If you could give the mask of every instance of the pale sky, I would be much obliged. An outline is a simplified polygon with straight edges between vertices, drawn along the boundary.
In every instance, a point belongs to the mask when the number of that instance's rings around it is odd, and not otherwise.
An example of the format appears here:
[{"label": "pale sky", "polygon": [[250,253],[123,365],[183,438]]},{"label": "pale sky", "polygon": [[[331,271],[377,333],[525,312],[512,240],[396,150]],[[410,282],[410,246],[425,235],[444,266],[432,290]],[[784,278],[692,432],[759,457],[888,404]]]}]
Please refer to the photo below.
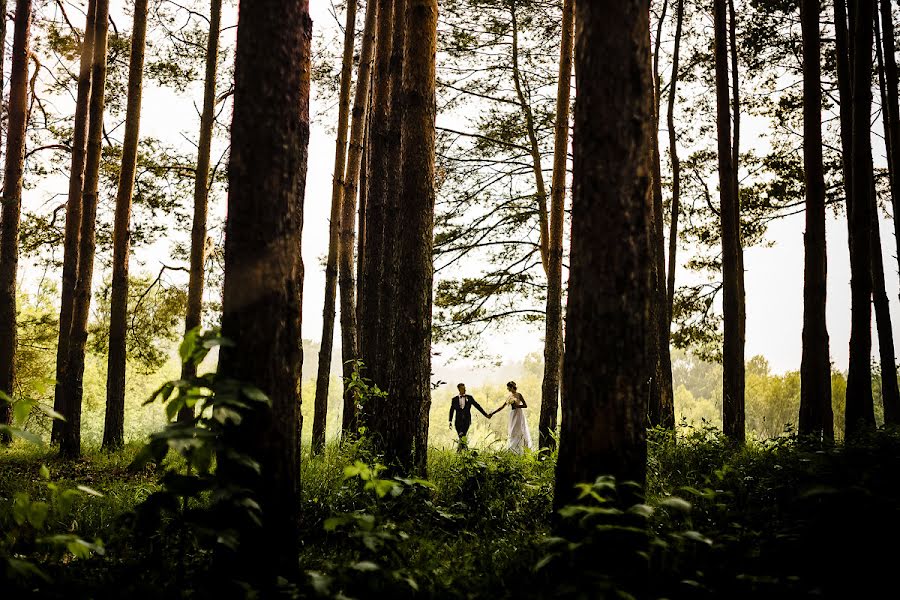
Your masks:
[{"label": "pale sky", "polygon": [[[804,217],[800,214],[771,224],[767,238],[775,243],[772,248],[748,248],[745,253],[747,304],[746,357],[763,354],[777,373],[799,368],[801,351]],[[306,271],[303,313],[303,338],[320,341],[325,276],[321,264],[327,249],[334,142],[333,137],[315,117],[325,109],[313,97],[313,128],[311,133],[302,250]],[[849,262],[845,219],[828,217],[828,323],[833,361],[838,368],[847,368],[850,318]],[[175,142],[182,134],[195,140],[198,124],[195,103],[199,103],[200,90],[191,90],[185,98],[170,91],[148,86],[145,94],[141,133]],[[505,364],[519,361],[530,352],[542,352],[543,328],[521,328],[500,335],[492,334],[485,345],[489,351],[502,357]],[[899,319],[897,262],[894,257],[895,245],[891,220],[882,220],[882,231],[884,260],[896,341]],[[474,370],[476,365],[465,361],[446,364],[453,356],[453,348],[439,348],[440,354],[434,361],[435,377],[447,380],[469,366]],[[315,28],[332,27],[334,22],[328,12],[330,1],[313,1],[310,6]],[[147,271],[157,272],[159,263],[169,260],[158,248],[140,255]],[[748,119],[743,133],[744,147],[751,147],[762,132]],[[122,12],[123,0],[113,0],[113,13],[120,28],[130,30],[130,19]],[[235,9],[229,8],[223,16],[223,29],[235,23]],[[31,198],[46,197],[46,189],[32,191],[26,195],[26,211]],[[223,35],[223,43],[231,43],[235,30],[229,29]],[[682,258],[690,254],[690,250],[679,249]],[[225,206],[212,206],[212,210],[221,212]],[[683,279],[685,274],[680,270],[675,277]],[[316,36],[314,44],[323,38]]]}]

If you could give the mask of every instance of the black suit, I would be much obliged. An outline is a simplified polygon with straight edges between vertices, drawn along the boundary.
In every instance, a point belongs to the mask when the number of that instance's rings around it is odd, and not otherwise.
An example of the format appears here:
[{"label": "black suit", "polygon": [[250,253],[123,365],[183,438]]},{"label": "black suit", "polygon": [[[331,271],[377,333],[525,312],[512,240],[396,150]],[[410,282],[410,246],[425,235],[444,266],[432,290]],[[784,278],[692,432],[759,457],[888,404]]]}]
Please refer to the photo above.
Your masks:
[{"label": "black suit", "polygon": [[471,424],[471,409],[473,406],[487,418],[487,414],[471,395],[465,395],[463,407],[460,407],[460,395],[452,397],[449,415],[449,421],[454,422],[454,412],[456,416],[454,424],[457,432],[460,437],[465,436]]}]

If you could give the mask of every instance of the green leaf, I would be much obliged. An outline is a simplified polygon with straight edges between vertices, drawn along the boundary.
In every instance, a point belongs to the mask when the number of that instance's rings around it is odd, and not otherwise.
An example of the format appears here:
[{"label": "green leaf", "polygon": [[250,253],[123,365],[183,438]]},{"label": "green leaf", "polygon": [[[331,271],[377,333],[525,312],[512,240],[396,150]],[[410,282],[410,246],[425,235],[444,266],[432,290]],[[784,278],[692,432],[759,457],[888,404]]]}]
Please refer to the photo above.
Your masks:
[{"label": "green leaf", "polygon": [[32,526],[39,530],[43,528],[49,513],[50,505],[45,502],[40,501],[38,502],[31,503],[28,515],[28,520]]},{"label": "green leaf", "polygon": [[12,427],[7,429],[7,432],[13,436],[19,438],[36,445],[43,445],[43,440],[38,434],[21,429]]},{"label": "green leaf", "polygon": [[678,512],[687,513],[691,512],[692,505],[684,499],[674,496],[672,496],[660,502],[660,506],[671,509]]},{"label": "green leaf", "polygon": [[323,527],[325,531],[329,532],[333,532],[338,528],[344,525],[348,522],[348,518],[344,516],[338,516],[334,517],[331,517],[325,520]]},{"label": "green leaf", "polygon": [[83,485],[77,485],[76,488],[81,491],[89,495],[97,497],[103,497],[103,494],[87,486]]},{"label": "green leaf", "polygon": [[704,536],[696,531],[691,530],[681,533],[682,537],[700,543],[710,546],[713,544],[712,540]]},{"label": "green leaf", "polygon": [[179,347],[179,354],[182,364],[188,363],[195,352],[200,331],[199,327],[195,327],[187,332]]},{"label": "green leaf", "polygon": [[64,416],[60,413],[56,412],[52,407],[39,403],[34,406],[45,415],[55,420],[65,421]]},{"label": "green leaf", "polygon": [[7,568],[20,578],[26,579],[32,576],[37,577],[48,583],[52,580],[35,565],[27,561],[11,557],[6,559]]},{"label": "green leaf", "polygon": [[49,480],[50,478],[50,474],[49,470],[46,465],[42,464],[39,470],[39,476],[44,480]]},{"label": "green leaf", "polygon": [[19,492],[14,495],[13,510],[13,518],[17,525],[24,525],[28,520],[30,505],[30,496],[24,492]]},{"label": "green leaf", "polygon": [[31,412],[34,403],[28,401],[20,400],[13,405],[13,412],[14,422],[21,425],[26,421]]},{"label": "green leaf", "polygon": [[330,588],[333,578],[325,574],[315,571],[306,571],[310,578],[312,587],[320,595],[329,595]]},{"label": "green leaf", "polygon": [[241,389],[243,396],[251,400],[264,403],[269,406],[271,406],[271,402],[267,395],[255,386],[249,385],[244,385]]},{"label": "green leaf", "polygon": [[380,570],[380,567],[376,563],[369,561],[360,561],[351,565],[352,569],[362,572],[370,572]]}]

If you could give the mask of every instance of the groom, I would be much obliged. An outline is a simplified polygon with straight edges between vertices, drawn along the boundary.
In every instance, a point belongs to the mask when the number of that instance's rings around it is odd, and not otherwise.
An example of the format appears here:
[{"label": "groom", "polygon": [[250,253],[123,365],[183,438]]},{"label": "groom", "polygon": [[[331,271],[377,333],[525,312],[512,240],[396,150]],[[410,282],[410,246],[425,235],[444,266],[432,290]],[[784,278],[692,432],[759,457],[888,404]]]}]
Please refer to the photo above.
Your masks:
[{"label": "groom", "polygon": [[[455,426],[459,439],[458,452],[466,447],[466,436],[471,423],[471,409],[473,406],[487,418],[490,419],[491,415],[487,414],[471,395],[467,395],[465,384],[459,383],[457,387],[459,394],[452,399],[449,414],[450,427]],[[456,416],[454,424],[454,413]]]}]

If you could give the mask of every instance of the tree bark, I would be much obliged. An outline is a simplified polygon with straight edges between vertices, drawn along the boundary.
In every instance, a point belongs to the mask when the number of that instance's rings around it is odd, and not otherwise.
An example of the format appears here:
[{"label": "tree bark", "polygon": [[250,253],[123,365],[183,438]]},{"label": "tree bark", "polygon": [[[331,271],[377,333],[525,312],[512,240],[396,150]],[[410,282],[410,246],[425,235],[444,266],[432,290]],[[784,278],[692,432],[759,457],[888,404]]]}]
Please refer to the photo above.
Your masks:
[{"label": "tree bark", "polygon": [[[873,182],[872,195],[873,220],[871,241],[872,247],[873,304],[875,309],[882,381],[881,390],[885,424],[896,425],[900,419],[900,386],[898,386],[896,360],[889,304],[886,288],[877,197],[877,187]],[[890,120],[887,109],[888,101],[885,77],[885,67],[882,52],[882,41],[880,37],[879,19],[876,11],[874,27],[875,45],[882,105],[882,117],[884,126],[886,151],[889,158],[893,150],[893,138],[890,132]],[[893,182],[893,170],[889,162],[889,176]]]},{"label": "tree bark", "polygon": [[[220,37],[222,0],[210,0],[210,21],[205,62],[204,89],[194,186],[193,218],[191,236],[190,266],[187,303],[185,318],[185,334],[201,326],[203,297],[205,281],[208,199],[210,184],[209,177],[211,158],[211,148],[215,118],[217,71]],[[189,362],[182,365],[181,379],[190,379],[196,375],[196,366]],[[189,420],[193,414],[193,407],[184,407],[179,414],[179,420]]]},{"label": "tree bark", "polygon": [[678,233],[678,222],[680,210],[680,161],[677,151],[677,138],[674,120],[674,111],[677,88],[681,38],[683,26],[684,8],[684,0],[678,0],[676,20],[676,28],[674,40],[672,74],[668,92],[668,102],[667,119],[669,142],[670,159],[672,166],[672,190],[667,277],[667,314],[670,328],[673,317],[673,310],[675,287],[675,275]]},{"label": "tree bark", "polygon": [[744,407],[744,387],[745,381],[744,360],[742,267],[739,224],[740,214],[738,200],[736,196],[735,171],[731,131],[731,94],[728,77],[728,41],[726,35],[727,7],[726,0],[715,0],[713,5],[715,45],[715,70],[718,142],[720,212],[722,247],[724,334],[723,357],[723,430],[726,436],[736,442],[743,442],[745,438]]},{"label": "tree bark", "polygon": [[833,440],[833,418],[831,402],[831,377],[829,339],[826,322],[827,271],[825,193],[822,147],[822,135],[820,39],[820,0],[803,0],[800,4],[803,52],[804,134],[804,167],[806,194],[806,216],[804,276],[804,307],[801,367],[801,391],[799,421],[799,434],[826,442]]},{"label": "tree bark", "polygon": [[654,296],[650,242],[652,223],[652,119],[649,36],[649,13],[643,3],[576,0],[575,70],[578,99],[575,105],[572,231],[560,446],[556,474],[555,507],[561,507],[576,497],[576,483],[593,481],[598,475],[607,474],[644,484],[646,474],[646,451],[647,374],[651,366],[650,341],[656,330],[650,309]]},{"label": "tree bark", "polygon": [[743,441],[745,434],[745,352],[746,330],[746,301],[744,263],[742,240],[740,180],[739,172],[740,158],[741,108],[739,77],[739,65],[737,48],[736,29],[737,17],[733,0],[729,0],[729,48],[731,65],[732,117],[733,126],[732,147],[733,198],[735,207],[733,229],[736,233],[736,250],[738,267],[736,271],[737,289],[737,317],[739,330],[740,382],[741,397],[740,401],[739,432],[735,434],[735,439],[739,438]]},{"label": "tree bark", "polygon": [[128,276],[130,237],[130,219],[138,150],[142,91],[142,83],[147,25],[148,0],[136,0],[134,6],[134,18],[131,42],[125,131],[115,211],[113,271],[111,294],[107,385],[107,400],[102,447],[112,450],[120,449],[124,443],[124,425]]},{"label": "tree bark", "polygon": [[[81,51],[79,76],[77,85],[70,173],[66,217],[58,340],[57,353],[54,410],[61,414],[65,412],[65,398],[66,364],[68,356],[74,305],[75,290],[78,274],[78,262],[82,208],[82,200],[90,99],[97,0],[89,0]],[[61,440],[64,424],[62,420],[53,420],[51,441],[58,444]]]},{"label": "tree bark", "polygon": [[[387,155],[395,158],[392,164],[394,168],[387,171],[387,181],[386,186],[387,198],[385,205],[387,217],[384,221],[383,236],[383,260],[386,270],[382,285],[382,298],[379,305],[379,320],[382,330],[380,337],[383,347],[387,349],[386,374],[385,382],[388,386],[392,385],[396,365],[394,361],[395,335],[398,319],[397,311],[393,310],[400,293],[398,241],[401,231],[401,219],[395,217],[400,211],[399,197],[401,192],[402,159],[401,155],[401,121],[403,117],[402,95],[404,62],[407,34],[407,16],[408,0],[394,0],[391,52],[389,70],[392,103],[389,115],[387,143]],[[399,162],[395,157],[401,157]]]},{"label": "tree bark", "polygon": [[260,462],[258,497],[263,516],[262,529],[242,541],[241,551],[248,560],[247,569],[269,574],[290,564],[297,544],[297,508],[299,500],[298,435],[302,357],[301,330],[303,266],[300,250],[309,137],[310,49],[312,24],[307,0],[285,3],[280,0],[244,0],[240,3],[235,62],[234,104],[229,179],[228,216],[226,224],[222,334],[235,345],[221,349],[218,373],[256,386],[269,396],[272,409],[252,415],[242,423],[238,446]]},{"label": "tree bark", "polygon": [[[366,374],[377,385],[383,389],[388,388],[387,369],[389,361],[389,351],[381,337],[386,332],[381,318],[381,307],[384,290],[384,277],[388,271],[385,267],[385,226],[387,218],[388,187],[389,171],[397,169],[396,156],[391,156],[388,151],[389,123],[393,97],[390,73],[390,59],[392,50],[394,21],[393,10],[395,0],[370,0],[377,3],[378,9],[375,60],[372,88],[372,108],[367,147],[368,153],[365,253],[359,301],[362,319],[359,324],[360,344],[360,355],[366,369]],[[366,422],[377,417],[374,405],[371,412],[364,407]]]},{"label": "tree bark", "polygon": [[898,265],[900,269],[900,101],[898,101],[898,72],[895,51],[895,36],[890,0],[880,0],[882,40],[884,59],[884,74],[886,86],[886,96],[883,110],[886,112],[887,125],[885,129],[885,138],[891,140],[888,152],[888,160],[890,168],[891,196],[891,201],[894,217],[893,221]]},{"label": "tree bark", "polygon": [[[16,4],[8,112],[8,127],[2,199],[2,219],[0,233],[0,391],[12,398],[14,394],[16,342],[16,283],[18,260],[18,247],[27,123],[28,71],[28,60],[30,49],[32,0],[17,0]],[[0,401],[0,423],[9,423],[11,416],[9,403]]]},{"label": "tree bark", "polygon": [[900,389],[898,385],[896,361],[888,296],[886,291],[884,267],[881,249],[881,238],[874,187],[873,185],[872,200],[872,230],[871,235],[872,255],[873,302],[876,320],[882,383],[881,388],[885,424],[896,425],[900,419]]},{"label": "tree bark", "polygon": [[665,17],[667,2],[665,2],[660,16],[652,66],[653,95],[648,99],[652,104],[654,118],[651,136],[651,147],[654,179],[652,188],[653,210],[653,220],[651,244],[651,252],[653,256],[653,274],[655,297],[652,307],[653,318],[657,325],[656,343],[653,348],[653,365],[651,377],[648,417],[650,426],[659,426],[670,429],[674,427],[674,404],[672,382],[670,347],[670,324],[667,307],[667,288],[662,199],[661,160],[658,139],[661,85],[658,70],[658,55],[661,44],[662,21]]},{"label": "tree bark", "polygon": [[[339,265],[343,377],[347,380],[352,376],[354,362],[359,356],[358,326],[356,302],[356,284],[354,276],[354,242],[356,235],[356,201],[363,161],[364,141],[369,105],[371,81],[371,69],[374,55],[375,22],[376,18],[375,5],[367,10],[367,14],[357,83],[352,114],[351,133],[343,192],[340,237]],[[347,426],[345,433],[355,428],[357,399],[345,385],[343,392],[345,414],[343,421]]]},{"label": "tree bark", "polygon": [[401,131],[401,172],[398,219],[403,225],[403,234],[397,241],[398,275],[404,289],[396,298],[397,327],[394,336],[395,364],[404,366],[391,381],[391,419],[380,421],[386,425],[375,433],[383,439],[386,462],[406,470],[415,469],[424,476],[427,458],[427,450],[415,443],[421,438],[422,419],[430,409],[432,287],[433,281],[434,172],[435,156],[435,67],[438,0],[409,0],[406,4],[405,24],[395,22],[395,26],[405,26],[402,85],[399,99]]},{"label": "tree bark", "polygon": [[88,335],[87,329],[90,310],[93,271],[96,243],[95,235],[100,163],[102,150],[103,121],[107,67],[108,21],[109,0],[97,0],[92,68],[92,86],[89,106],[87,148],[85,163],[80,232],[80,246],[78,256],[78,275],[74,297],[74,306],[64,382],[64,416],[66,420],[60,442],[60,451],[63,456],[76,459],[81,453],[81,421],[86,344]]},{"label": "tree bark", "polygon": [[[346,8],[346,20],[338,108],[338,115],[329,230],[329,244],[325,274],[325,295],[323,313],[323,325],[316,379],[311,449],[314,456],[324,450],[334,329],[338,255],[341,224],[341,209],[345,186],[345,177],[344,173],[347,153],[347,134],[349,122],[350,102],[357,5],[356,0],[348,0]],[[367,9],[367,26],[371,15],[375,14],[374,4]]]},{"label": "tree bark", "polygon": [[556,442],[563,349],[562,292],[562,273],[566,186],[569,138],[570,103],[574,37],[574,0],[565,0],[563,6],[554,147],[553,175],[551,185],[551,202],[548,271],[548,284],[546,308],[543,381],[539,428],[539,447],[551,450],[555,448]]},{"label": "tree bark", "polygon": [[528,147],[530,152],[532,169],[535,179],[535,195],[538,206],[540,240],[539,245],[543,269],[546,275],[550,276],[549,258],[551,239],[550,240],[547,195],[543,172],[542,159],[529,98],[524,93],[523,77],[519,64],[519,49],[518,22],[515,1],[510,1],[509,5],[511,22],[511,52],[513,81],[520,110],[525,121],[525,128],[529,143]]},{"label": "tree bark", "polygon": [[874,5],[873,0],[857,0],[853,37],[852,108],[852,179],[853,193],[850,212],[851,318],[850,354],[846,402],[846,438],[875,426],[871,378],[871,327],[872,259],[871,237],[872,217],[871,204],[868,200],[873,183],[871,170],[872,158],[870,135],[872,52]]}]

